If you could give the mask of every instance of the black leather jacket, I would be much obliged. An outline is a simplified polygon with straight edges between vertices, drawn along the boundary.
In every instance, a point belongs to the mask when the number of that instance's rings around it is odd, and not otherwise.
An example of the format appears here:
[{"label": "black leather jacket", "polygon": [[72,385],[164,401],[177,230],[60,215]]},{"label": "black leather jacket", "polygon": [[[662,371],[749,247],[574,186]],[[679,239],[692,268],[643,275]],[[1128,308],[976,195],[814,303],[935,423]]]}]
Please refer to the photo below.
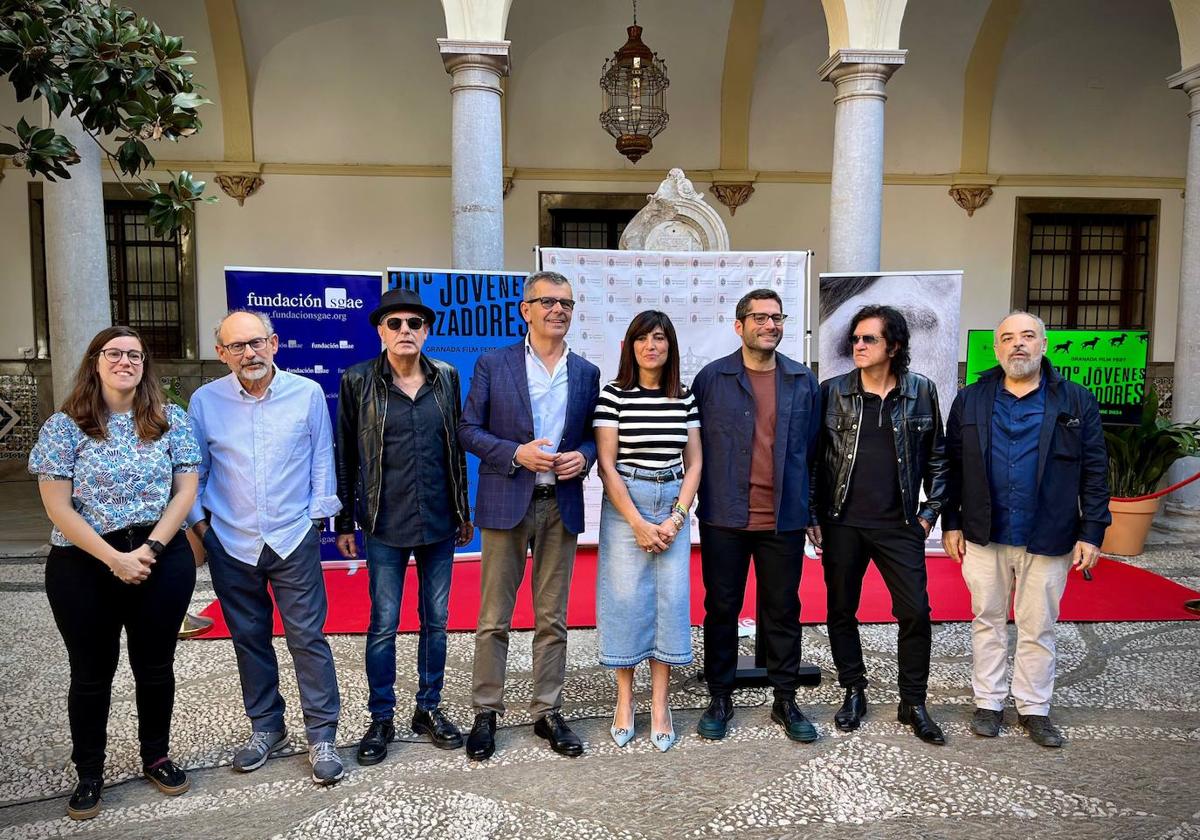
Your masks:
[{"label": "black leather jacket", "polygon": [[[913,524],[913,516],[920,516],[933,524],[943,509],[947,496],[948,465],[942,421],[935,384],[923,375],[908,372],[901,378],[899,397],[892,407],[892,424],[898,461],[901,497],[906,524]],[[860,372],[856,370],[821,383],[823,414],[813,506],[818,522],[839,522],[847,495],[858,443],[858,432],[862,422],[863,403]],[[919,498],[922,484],[927,497],[923,504]]]},{"label": "black leather jacket", "polygon": [[[335,529],[340,534],[353,533],[356,519],[365,530],[373,532],[378,512],[382,480],[383,435],[391,373],[385,351],[375,358],[361,362],[347,369],[341,378],[335,435],[337,494],[343,506],[335,521]],[[442,416],[445,438],[448,442],[448,462],[452,467],[448,477],[454,500],[458,524],[470,521],[466,467],[466,454],[459,444],[456,431],[461,413],[460,384],[457,370],[449,364],[422,354],[420,361]]]}]

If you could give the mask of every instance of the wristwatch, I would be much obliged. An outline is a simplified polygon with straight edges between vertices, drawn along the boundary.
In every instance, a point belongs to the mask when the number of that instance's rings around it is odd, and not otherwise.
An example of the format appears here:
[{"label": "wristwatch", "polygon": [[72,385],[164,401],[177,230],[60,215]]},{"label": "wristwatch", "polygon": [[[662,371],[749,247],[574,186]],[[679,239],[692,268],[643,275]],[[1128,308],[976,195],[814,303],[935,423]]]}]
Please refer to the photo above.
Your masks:
[{"label": "wristwatch", "polygon": [[151,551],[155,557],[159,556],[165,549],[165,545],[159,541],[152,539],[148,539],[145,544]]}]

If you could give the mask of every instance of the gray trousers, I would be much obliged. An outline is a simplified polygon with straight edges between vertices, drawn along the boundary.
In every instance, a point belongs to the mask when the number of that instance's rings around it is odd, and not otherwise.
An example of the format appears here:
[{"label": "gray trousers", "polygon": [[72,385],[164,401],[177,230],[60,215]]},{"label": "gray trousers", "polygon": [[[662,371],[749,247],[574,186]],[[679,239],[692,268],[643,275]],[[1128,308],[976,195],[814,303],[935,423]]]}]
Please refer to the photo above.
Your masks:
[{"label": "gray trousers", "polygon": [[273,607],[268,588],[269,583],[283,623],[287,645],[294,664],[309,743],[335,740],[340,708],[340,698],[331,650],[322,632],[328,607],[320,563],[320,543],[317,531],[311,528],[298,548],[285,559],[265,545],[255,567],[228,556],[211,526],[202,539],[208,554],[212,580],[234,643],[246,712],[254,731],[284,731],[285,702],[279,691],[278,663],[272,641]]},{"label": "gray trousers", "polygon": [[532,547],[532,588],[536,627],[532,646],[533,688],[530,711],[536,718],[559,710],[566,669],[567,626],[566,613],[577,540],[562,524],[557,503],[553,498],[533,500],[522,522],[512,530],[482,529],[481,592],[473,670],[473,704],[476,710],[504,713],[503,695],[511,621],[518,588],[523,580],[527,554]]}]

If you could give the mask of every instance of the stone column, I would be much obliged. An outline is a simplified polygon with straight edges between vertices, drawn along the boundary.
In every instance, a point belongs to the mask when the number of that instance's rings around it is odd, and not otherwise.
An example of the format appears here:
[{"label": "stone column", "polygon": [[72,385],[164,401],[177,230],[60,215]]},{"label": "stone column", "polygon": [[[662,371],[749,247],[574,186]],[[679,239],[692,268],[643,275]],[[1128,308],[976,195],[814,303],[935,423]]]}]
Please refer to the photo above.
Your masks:
[{"label": "stone column", "polygon": [[95,142],[75,119],[65,115],[50,124],[73,143],[80,156],[80,162],[70,168],[71,179],[43,185],[48,319],[54,401],[56,409],[70,390],[75,371],[88,344],[97,332],[111,324],[111,311],[101,168],[102,155]]},{"label": "stone column", "polygon": [[891,76],[905,61],[906,50],[874,50],[840,49],[819,68],[819,77],[835,84],[835,129],[830,202],[829,249],[829,272],[878,271],[880,265],[881,212],[883,170],[885,85]]},{"label": "stone column", "polygon": [[[1195,327],[1200,321],[1200,65],[1196,65],[1168,78],[1168,86],[1182,89],[1189,97],[1189,142],[1186,174],[1180,281],[1178,298],[1172,406],[1172,419],[1177,422],[1194,422],[1200,415],[1200,334]],[[1157,529],[1178,537],[1200,535],[1200,480],[1170,495],[1155,524]],[[1200,458],[1189,458],[1178,461],[1169,474],[1171,484],[1200,471]]]},{"label": "stone column", "polygon": [[508,73],[509,41],[475,41],[437,39],[445,67],[451,76],[452,114],[452,265],[453,269],[500,270],[504,266],[503,195],[503,150],[500,78]]}]

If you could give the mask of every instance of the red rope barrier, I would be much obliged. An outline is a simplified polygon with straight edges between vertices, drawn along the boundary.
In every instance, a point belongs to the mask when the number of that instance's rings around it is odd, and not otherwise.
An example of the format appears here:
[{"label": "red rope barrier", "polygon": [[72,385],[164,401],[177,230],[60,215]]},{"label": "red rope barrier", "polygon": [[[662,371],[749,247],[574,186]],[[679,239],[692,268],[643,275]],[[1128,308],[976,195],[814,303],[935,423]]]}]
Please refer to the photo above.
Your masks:
[{"label": "red rope barrier", "polygon": [[1113,497],[1111,500],[1121,502],[1131,502],[1144,501],[1158,498],[1170,493],[1200,479],[1200,471],[1190,477],[1155,493],[1134,497],[1127,498]]}]

